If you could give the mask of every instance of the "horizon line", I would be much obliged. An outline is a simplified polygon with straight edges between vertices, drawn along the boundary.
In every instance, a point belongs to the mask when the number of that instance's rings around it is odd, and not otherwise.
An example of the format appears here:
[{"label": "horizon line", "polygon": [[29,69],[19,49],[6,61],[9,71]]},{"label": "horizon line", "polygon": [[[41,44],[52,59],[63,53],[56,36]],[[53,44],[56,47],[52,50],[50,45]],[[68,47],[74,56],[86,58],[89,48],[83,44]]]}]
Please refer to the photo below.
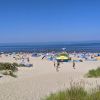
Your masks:
[{"label": "horizon line", "polygon": [[25,44],[23,43],[30,44],[49,44],[47,43],[51,44],[54,43],[54,44],[58,43],[56,44],[61,43],[68,43],[66,44],[75,43],[100,43],[100,40],[88,40],[90,41],[84,40],[85,41],[81,40],[83,41],[50,41],[46,42],[48,41],[44,42],[4,42],[6,43],[2,42],[0,44]]}]

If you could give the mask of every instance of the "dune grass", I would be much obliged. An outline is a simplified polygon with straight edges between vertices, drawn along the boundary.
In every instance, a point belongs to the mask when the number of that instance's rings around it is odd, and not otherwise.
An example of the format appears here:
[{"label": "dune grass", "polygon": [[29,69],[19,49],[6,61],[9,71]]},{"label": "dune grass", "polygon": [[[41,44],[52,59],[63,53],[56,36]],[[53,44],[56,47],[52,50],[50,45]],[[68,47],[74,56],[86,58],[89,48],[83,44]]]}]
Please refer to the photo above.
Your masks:
[{"label": "dune grass", "polygon": [[18,71],[18,67],[25,67],[25,65],[24,64],[12,63],[0,63],[0,70],[3,75],[9,75],[13,77],[18,77],[15,75],[15,71],[16,73]]},{"label": "dune grass", "polygon": [[18,69],[14,64],[10,63],[0,63],[0,70],[10,70],[14,72],[18,70]]},{"label": "dune grass", "polygon": [[100,67],[96,68],[98,69],[93,69],[89,71],[89,72],[85,75],[90,78],[94,77],[97,78],[95,77],[100,77]]},{"label": "dune grass", "polygon": [[80,87],[71,87],[71,88],[64,91],[61,91],[57,93],[53,94],[52,94],[44,99],[41,100],[100,100],[100,90],[96,90],[91,92],[92,93],[89,93],[83,88],[79,86]]},{"label": "dune grass", "polygon": [[18,71],[17,64],[13,63],[14,64],[10,63],[0,63],[0,71],[4,71],[1,73],[4,75],[8,75],[14,77],[18,77],[13,73],[17,71]]},{"label": "dune grass", "polygon": [[25,65],[23,64],[13,63],[14,66],[19,67],[25,67]]}]

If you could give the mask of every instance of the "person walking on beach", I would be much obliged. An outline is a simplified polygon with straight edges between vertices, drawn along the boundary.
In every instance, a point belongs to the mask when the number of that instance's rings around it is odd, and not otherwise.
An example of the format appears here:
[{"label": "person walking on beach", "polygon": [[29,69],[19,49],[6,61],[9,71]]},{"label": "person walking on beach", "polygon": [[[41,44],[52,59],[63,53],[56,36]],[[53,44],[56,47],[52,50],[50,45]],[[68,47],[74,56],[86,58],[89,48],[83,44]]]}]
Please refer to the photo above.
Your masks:
[{"label": "person walking on beach", "polygon": [[56,59],[53,59],[54,67],[56,67],[57,61]]},{"label": "person walking on beach", "polygon": [[54,62],[54,68],[56,65],[55,60]]},{"label": "person walking on beach", "polygon": [[58,72],[59,70],[60,63],[61,62],[57,61],[56,71]]},{"label": "person walking on beach", "polygon": [[75,61],[73,59],[73,67],[75,70]]},{"label": "person walking on beach", "polygon": [[27,59],[28,62],[30,62],[29,56]]},{"label": "person walking on beach", "polygon": [[42,61],[45,57],[44,55],[42,58]]}]

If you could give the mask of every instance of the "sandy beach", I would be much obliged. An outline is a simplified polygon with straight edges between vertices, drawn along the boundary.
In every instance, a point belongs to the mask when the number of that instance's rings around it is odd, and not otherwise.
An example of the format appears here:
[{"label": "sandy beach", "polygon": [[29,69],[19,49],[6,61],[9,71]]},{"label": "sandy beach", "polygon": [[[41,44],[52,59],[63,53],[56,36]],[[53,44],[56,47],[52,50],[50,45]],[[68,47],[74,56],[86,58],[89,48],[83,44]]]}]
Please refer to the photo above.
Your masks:
[{"label": "sandy beach", "polygon": [[100,100],[100,0],[0,0],[0,100]]},{"label": "sandy beach", "polygon": [[[60,67],[59,72],[57,72],[54,66],[52,61],[49,61],[45,59],[43,60],[41,60],[41,57],[33,58],[35,57],[28,56],[30,57],[30,61],[33,65],[34,66],[29,68],[25,67],[22,67],[18,68],[18,72],[16,72],[17,78],[14,78],[10,76],[5,76],[1,74],[2,77],[0,79],[0,100],[40,100],[51,93],[53,93],[59,90],[62,90],[67,88],[70,87],[70,83],[72,82],[76,82],[76,83],[80,82],[84,85],[85,83],[85,88],[87,89],[92,88],[98,85],[100,85],[100,79],[98,78],[85,78],[84,75],[91,69],[95,69],[100,66],[100,61],[93,61],[77,62],[76,65],[76,69],[73,69],[72,64],[72,62],[69,62],[61,64]],[[3,56],[0,58],[0,62],[15,62],[15,60],[11,57],[7,57]]]}]

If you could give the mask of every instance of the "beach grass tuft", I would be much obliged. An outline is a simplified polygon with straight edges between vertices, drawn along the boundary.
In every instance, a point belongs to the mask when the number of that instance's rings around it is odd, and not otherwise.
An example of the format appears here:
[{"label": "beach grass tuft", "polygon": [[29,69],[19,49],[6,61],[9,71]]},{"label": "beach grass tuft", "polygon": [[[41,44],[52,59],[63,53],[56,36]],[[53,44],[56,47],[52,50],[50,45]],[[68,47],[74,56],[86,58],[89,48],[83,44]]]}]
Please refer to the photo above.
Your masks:
[{"label": "beach grass tuft", "polygon": [[79,86],[75,87],[71,87],[71,88],[64,91],[61,91],[57,93],[53,94],[52,94],[44,99],[41,100],[100,100],[100,88],[99,90],[95,89],[97,90],[90,92],[92,93],[89,93],[83,88]]},{"label": "beach grass tuft", "polygon": [[14,72],[18,70],[18,68],[14,65],[10,63],[0,63],[0,70],[10,70]]},{"label": "beach grass tuft", "polygon": [[13,73],[19,70],[18,69],[15,64],[9,63],[0,63],[0,71],[4,71],[1,73],[4,75],[8,75],[14,77],[18,77]]},{"label": "beach grass tuft", "polygon": [[96,68],[98,69],[93,69],[89,71],[86,75],[86,76],[90,78],[95,77],[95,78],[100,77],[100,67]]}]

